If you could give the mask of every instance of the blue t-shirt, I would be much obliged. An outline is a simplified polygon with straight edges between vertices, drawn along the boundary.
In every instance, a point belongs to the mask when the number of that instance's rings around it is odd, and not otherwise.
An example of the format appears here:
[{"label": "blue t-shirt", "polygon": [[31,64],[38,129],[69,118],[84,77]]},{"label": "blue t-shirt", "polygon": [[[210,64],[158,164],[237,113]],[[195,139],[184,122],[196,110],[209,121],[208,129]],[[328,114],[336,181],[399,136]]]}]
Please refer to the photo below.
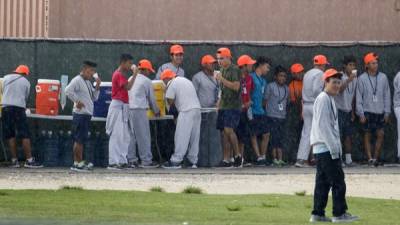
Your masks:
[{"label": "blue t-shirt", "polygon": [[255,72],[253,72],[250,74],[253,79],[254,87],[254,88],[251,95],[252,105],[252,111],[254,115],[265,115],[265,111],[263,106],[264,94],[265,89],[267,81],[262,77],[258,76]]}]

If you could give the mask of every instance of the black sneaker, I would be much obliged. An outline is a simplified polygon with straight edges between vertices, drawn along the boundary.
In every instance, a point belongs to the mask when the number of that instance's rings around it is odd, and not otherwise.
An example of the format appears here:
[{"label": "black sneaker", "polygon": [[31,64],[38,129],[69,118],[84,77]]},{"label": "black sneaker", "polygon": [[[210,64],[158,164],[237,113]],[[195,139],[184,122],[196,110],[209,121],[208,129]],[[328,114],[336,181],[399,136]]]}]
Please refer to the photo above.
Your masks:
[{"label": "black sneaker", "polygon": [[170,161],[165,162],[162,166],[162,168],[167,169],[181,169],[182,167],[181,163],[177,163]]},{"label": "black sneaker", "polygon": [[158,168],[160,166],[159,163],[153,161],[153,162],[146,164],[142,163],[137,166],[140,168],[149,169],[154,168]]},{"label": "black sneaker", "polygon": [[191,160],[186,159],[183,164],[184,168],[192,169],[196,169],[198,168],[196,164],[194,164],[191,162],[189,161]]},{"label": "black sneaker", "polygon": [[33,168],[31,169],[43,168],[43,165],[37,162],[36,161],[33,157],[30,163],[28,160],[27,160],[24,165],[24,168]]},{"label": "black sneaker", "polygon": [[242,162],[243,164],[243,160],[241,156],[236,156],[234,159],[234,164],[233,162],[234,167],[241,168],[243,166]]},{"label": "black sneaker", "polygon": [[261,166],[266,166],[267,164],[267,160],[265,159],[259,159],[261,160],[257,160],[256,165],[256,166],[260,167]]},{"label": "black sneaker", "polygon": [[129,162],[128,164],[128,168],[132,169],[137,168],[139,168],[139,164],[136,160],[135,162]]},{"label": "black sneaker", "polygon": [[221,161],[219,165],[218,166],[218,167],[225,168],[231,168],[232,167],[232,163],[228,161],[222,160],[224,161]]}]

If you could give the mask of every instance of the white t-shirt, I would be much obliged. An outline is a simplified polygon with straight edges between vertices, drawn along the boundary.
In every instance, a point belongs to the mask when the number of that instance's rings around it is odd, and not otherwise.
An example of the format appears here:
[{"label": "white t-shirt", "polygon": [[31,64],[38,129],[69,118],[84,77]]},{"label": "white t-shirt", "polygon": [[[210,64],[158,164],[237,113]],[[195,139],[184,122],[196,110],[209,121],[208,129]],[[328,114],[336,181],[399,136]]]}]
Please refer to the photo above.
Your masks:
[{"label": "white t-shirt", "polygon": [[190,111],[188,110],[195,109],[199,109],[201,108],[198,97],[195,90],[194,86],[191,81],[183,77],[176,77],[176,78],[170,81],[167,86],[166,97],[166,98],[170,99],[174,99],[175,105],[179,112]]}]

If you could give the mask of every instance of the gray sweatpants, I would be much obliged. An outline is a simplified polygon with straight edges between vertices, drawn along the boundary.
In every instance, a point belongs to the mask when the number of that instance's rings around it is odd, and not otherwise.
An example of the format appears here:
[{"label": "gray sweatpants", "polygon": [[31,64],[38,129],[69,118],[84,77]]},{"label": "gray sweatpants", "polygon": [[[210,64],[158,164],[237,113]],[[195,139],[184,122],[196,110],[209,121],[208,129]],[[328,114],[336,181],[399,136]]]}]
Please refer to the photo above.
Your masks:
[{"label": "gray sweatpants", "polygon": [[309,156],[311,147],[310,144],[310,138],[312,122],[313,114],[313,104],[307,103],[303,105],[303,119],[304,121],[301,136],[301,138],[298,150],[297,157],[298,160],[307,160]]},{"label": "gray sweatpants", "polygon": [[198,160],[199,144],[200,137],[201,117],[201,113],[200,109],[193,109],[188,111],[183,112],[179,112],[179,116],[178,116],[175,134],[175,150],[173,155],[172,155],[170,160],[173,162],[178,163],[182,162],[187,152],[187,158],[191,163],[196,164]]},{"label": "gray sweatpants", "polygon": [[[129,114],[129,121],[132,134],[131,143],[130,141],[128,152],[128,162],[138,162],[137,152],[138,150],[142,164],[146,165],[151,163],[153,158],[151,150],[151,137],[149,121],[147,115],[147,109],[130,109]],[[136,147],[137,144],[137,149]]]}]

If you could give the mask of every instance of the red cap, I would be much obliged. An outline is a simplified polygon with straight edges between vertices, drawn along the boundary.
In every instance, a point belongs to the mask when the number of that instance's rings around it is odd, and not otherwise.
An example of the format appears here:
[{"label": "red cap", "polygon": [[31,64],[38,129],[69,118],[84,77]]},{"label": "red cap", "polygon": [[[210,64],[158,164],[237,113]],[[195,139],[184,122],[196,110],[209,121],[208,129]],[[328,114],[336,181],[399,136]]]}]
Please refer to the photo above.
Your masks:
[{"label": "red cap", "polygon": [[365,65],[369,64],[371,62],[379,59],[379,56],[375,53],[371,52],[371,53],[366,54],[364,58],[364,61]]},{"label": "red cap", "polygon": [[340,74],[337,70],[333,69],[329,69],[325,71],[323,75],[323,79],[324,81],[328,78],[334,76],[338,74]]},{"label": "red cap", "polygon": [[202,65],[208,64],[212,64],[216,62],[215,58],[213,56],[209,55],[206,55],[202,57],[201,62]]},{"label": "red cap", "polygon": [[217,54],[221,55],[223,57],[232,57],[231,52],[228,48],[224,47],[223,48],[219,48],[217,51]]},{"label": "red cap", "polygon": [[28,66],[24,65],[19,65],[15,70],[14,72],[20,74],[28,75],[30,74],[30,70]]},{"label": "red cap", "polygon": [[183,47],[180,45],[172,45],[170,49],[170,54],[183,54],[184,52]]},{"label": "red cap", "polygon": [[302,64],[298,63],[294,64],[293,64],[290,69],[292,74],[295,73],[299,73],[304,71],[304,68]]},{"label": "red cap", "polygon": [[155,71],[153,67],[151,62],[150,61],[146,59],[143,59],[139,61],[138,66],[139,69],[147,69],[154,73],[155,73]]},{"label": "red cap", "polygon": [[322,55],[316,55],[314,58],[314,65],[325,65],[329,64],[328,60],[327,60],[326,56]]},{"label": "red cap", "polygon": [[240,67],[246,65],[252,65],[256,63],[256,61],[251,58],[251,57],[247,55],[243,55],[239,57],[237,61],[237,65]]},{"label": "red cap", "polygon": [[161,74],[160,79],[162,80],[175,78],[176,77],[176,73],[169,69],[164,70]]}]

